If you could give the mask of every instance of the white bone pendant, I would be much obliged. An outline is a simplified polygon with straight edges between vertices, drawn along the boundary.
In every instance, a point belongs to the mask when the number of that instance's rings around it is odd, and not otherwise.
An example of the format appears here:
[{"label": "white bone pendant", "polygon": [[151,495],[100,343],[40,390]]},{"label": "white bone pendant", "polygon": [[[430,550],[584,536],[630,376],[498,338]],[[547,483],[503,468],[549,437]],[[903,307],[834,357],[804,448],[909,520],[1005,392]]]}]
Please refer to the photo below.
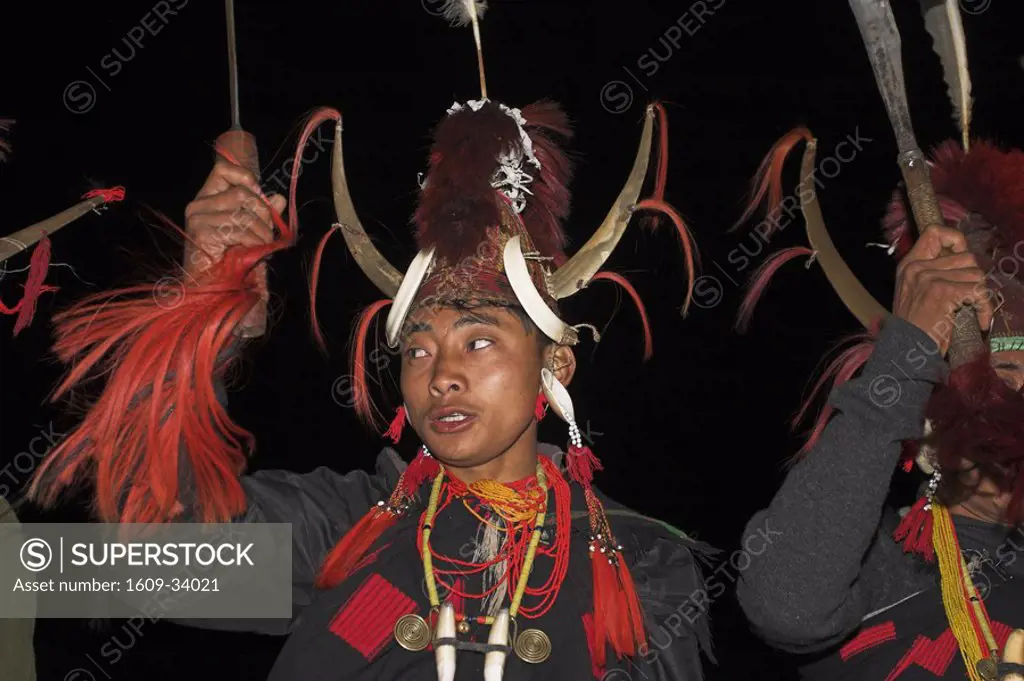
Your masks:
[{"label": "white bone pendant", "polygon": [[[507,653],[499,651],[486,652],[485,658],[484,677],[486,681],[502,681]],[[507,609],[502,609],[496,617],[489,634],[488,643],[494,645],[507,645],[510,617]]]},{"label": "white bone pendant", "polygon": [[[454,645],[448,644],[439,646],[435,644],[435,656],[439,681],[454,681],[456,666],[456,650]],[[455,638],[456,634],[455,612],[451,602],[446,602],[441,607],[435,634],[435,640],[447,638]]]}]

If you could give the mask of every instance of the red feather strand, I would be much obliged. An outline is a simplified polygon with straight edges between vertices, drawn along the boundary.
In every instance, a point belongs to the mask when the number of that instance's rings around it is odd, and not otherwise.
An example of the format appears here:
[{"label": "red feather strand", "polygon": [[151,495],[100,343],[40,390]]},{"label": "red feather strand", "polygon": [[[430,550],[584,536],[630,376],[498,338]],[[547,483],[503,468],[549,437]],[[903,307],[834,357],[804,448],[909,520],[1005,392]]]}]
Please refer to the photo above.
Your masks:
[{"label": "red feather strand", "polygon": [[[668,139],[668,124],[667,115],[663,106],[658,101],[652,104],[657,114],[658,139],[657,146],[657,163],[654,189],[650,198],[657,201],[664,201],[665,190],[667,185]],[[651,218],[649,223],[652,229],[656,229],[661,226],[662,217],[659,213]]]},{"label": "red feather strand", "polygon": [[294,194],[303,149],[314,127],[325,119],[341,117],[334,110],[320,110],[312,116],[301,137],[292,167],[292,198],[288,223],[271,209],[278,237],[266,245],[228,248],[223,258],[195,279],[180,276],[88,297],[55,317],[58,357],[72,368],[53,396],[54,401],[89,379],[108,377],[104,390],[79,426],[45,459],[33,479],[28,495],[43,506],[53,506],[63,490],[91,475],[95,477],[95,510],[104,522],[167,522],[181,513],[178,465],[182,450],[188,456],[195,518],[203,522],[227,522],[245,510],[245,496],[238,477],[245,468],[247,450],[253,447],[253,436],[231,420],[214,393],[213,377],[233,362],[218,363],[239,342],[234,330],[260,298],[253,270],[273,253],[293,246],[298,231]]},{"label": "red feather strand", "polygon": [[682,311],[683,316],[687,315],[692,299],[695,277],[695,269],[699,264],[699,259],[691,232],[680,214],[670,204],[654,199],[645,199],[636,204],[636,210],[651,210],[659,212],[668,217],[676,228],[684,251],[688,276],[687,292]]},{"label": "red feather strand", "polygon": [[370,393],[365,359],[367,351],[367,344],[371,323],[378,313],[393,302],[391,299],[381,299],[364,308],[353,330],[353,339],[350,359],[351,379],[350,395],[343,396],[350,400],[357,416],[376,430],[381,430],[383,418]]},{"label": "red feather strand", "polygon": [[432,480],[440,471],[437,461],[422,449],[402,474],[387,503],[381,502],[375,506],[350,530],[341,539],[330,552],[316,579],[316,588],[327,589],[335,587],[347,578],[366,552],[373,546],[386,530],[394,525],[421,485],[428,480]]},{"label": "red feather strand", "polygon": [[[728,231],[734,231],[752,217],[767,196],[767,214],[772,217],[782,201],[782,172],[789,154],[801,140],[808,142],[813,141],[813,136],[807,128],[801,126],[792,130],[778,140],[762,161],[752,182],[753,194],[742,215]],[[771,236],[777,226],[773,219],[768,225],[769,229],[764,234],[765,238]]]},{"label": "red feather strand", "polygon": [[[850,342],[856,343],[837,356],[826,368],[817,381],[808,397],[802,405],[800,410],[791,422],[791,427],[795,429],[805,418],[825,386],[831,383],[830,392],[844,384],[849,380],[864,366],[874,349],[874,341],[880,331],[881,319],[871,331],[854,334],[841,341],[840,345]],[[834,410],[830,405],[826,404],[819,414],[810,434],[803,446],[792,459],[791,463],[798,461],[813,449],[828,423]]]},{"label": "red feather strand", "polygon": [[812,249],[805,247],[790,247],[782,250],[772,255],[751,275],[748,290],[740,305],[735,328],[742,333],[747,332],[755,308],[774,276],[785,264],[798,257],[804,256],[811,257],[815,253]]},{"label": "red feather strand", "polygon": [[658,149],[658,159],[656,175],[656,182],[652,197],[654,200],[663,201],[667,182],[668,140],[668,123],[666,111],[661,103],[655,102],[653,105],[658,115],[659,140]]},{"label": "red feather strand", "polygon": [[321,270],[322,258],[328,239],[341,229],[341,225],[336,223],[320,240],[313,258],[309,283],[311,326],[316,342],[322,350],[326,351],[326,343],[318,321],[316,301],[318,283]]},{"label": "red feather strand", "polygon": [[606,280],[614,282],[624,289],[631,297],[641,317],[644,335],[644,361],[649,360],[653,354],[653,339],[648,317],[644,304],[638,293],[625,277],[616,273],[610,272],[598,272],[592,279],[593,281],[602,280]]}]

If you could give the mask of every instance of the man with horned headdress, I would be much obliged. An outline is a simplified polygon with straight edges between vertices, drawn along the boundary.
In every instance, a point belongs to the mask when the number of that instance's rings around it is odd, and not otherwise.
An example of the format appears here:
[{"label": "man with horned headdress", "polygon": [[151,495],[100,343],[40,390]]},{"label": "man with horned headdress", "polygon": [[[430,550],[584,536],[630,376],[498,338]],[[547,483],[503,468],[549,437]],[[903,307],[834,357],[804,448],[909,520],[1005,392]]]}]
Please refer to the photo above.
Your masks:
[{"label": "man with horned headdress", "polygon": [[[586,324],[570,325],[561,318],[557,303],[601,278],[623,284],[638,303],[647,335],[646,313],[624,278],[600,271],[636,211],[657,211],[677,226],[692,269],[693,251],[685,224],[662,198],[666,174],[665,112],[659,105],[648,107],[638,154],[624,187],[596,234],[569,258],[560,221],[568,214],[570,163],[554,141],[571,133],[566,116],[555,103],[539,102],[516,110],[487,98],[481,63],[482,99],[454,104],[437,127],[415,216],[417,254],[403,275],[375,249],[354,210],[342,161],[341,114],[329,108],[316,111],[303,131],[295,164],[310,134],[323,122],[336,121],[333,173],[337,225],[358,265],[386,296],[363,311],[353,347],[354,402],[358,413],[373,423],[379,414],[369,395],[365,357],[373,318],[387,308],[386,342],[401,353],[401,403],[387,432],[396,443],[408,425],[423,444],[408,466],[389,448],[380,454],[375,474],[357,471],[342,475],[323,467],[304,476],[277,470],[244,475],[246,433],[226,416],[222,376],[239,355],[240,340],[265,326],[257,266],[268,255],[295,242],[295,195],[264,197],[253,172],[222,157],[186,213],[191,249],[203,257],[187,257],[183,294],[175,306],[159,305],[149,295],[108,307],[109,294],[87,300],[57,318],[60,355],[78,360],[61,393],[112,355],[109,382],[81,425],[44,463],[32,489],[39,501],[52,504],[60,490],[91,475],[99,517],[118,522],[225,521],[290,523],[294,531],[294,618],[275,622],[205,622],[209,626],[290,635],[270,678],[461,679],[603,678],[702,679],[701,650],[710,655],[708,617],[688,600],[703,585],[694,554],[707,548],[675,529],[632,512],[602,495],[592,482],[600,463],[582,439],[568,386],[577,367],[572,348]],[[538,422],[551,412],[568,424],[570,444],[565,452],[537,441]],[[638,201],[651,156],[656,118],[663,129],[654,198]],[[248,229],[219,230],[241,208],[252,212]],[[452,11],[476,25],[478,5],[453,3]],[[194,367],[192,377],[176,379],[168,367]],[[313,270],[312,293],[325,243],[321,242]]]},{"label": "man with horned headdress", "polygon": [[[769,551],[740,576],[737,596],[755,631],[776,648],[800,655],[803,679],[968,679],[979,681],[1024,677],[1024,500],[1024,271],[1024,154],[968,137],[969,97],[954,96],[954,105],[963,105],[963,142],[946,141],[925,164],[908,128],[906,108],[893,93],[893,83],[902,82],[895,57],[879,66],[888,45],[875,34],[897,35],[887,8],[875,0],[851,0],[866,42],[872,56],[901,147],[906,193],[897,189],[882,224],[898,264],[892,313],[874,300],[842,260],[826,232],[813,181],[816,140],[804,127],[787,134],[764,162],[758,196],[781,196],[779,175],[785,155],[800,142],[806,143],[799,192],[811,248],[789,248],[774,256],[756,273],[740,318],[745,324],[757,298],[781,264],[800,256],[815,256],[841,299],[868,330],[827,369],[817,388],[834,378],[835,388],[809,439],[770,506],[751,519],[750,529],[768,522],[781,533]],[[965,54],[956,1],[924,0],[925,19],[948,68]],[[915,461],[928,478],[912,507],[898,513],[886,504],[891,480],[900,464],[909,473]],[[969,89],[964,63],[949,80]]]}]

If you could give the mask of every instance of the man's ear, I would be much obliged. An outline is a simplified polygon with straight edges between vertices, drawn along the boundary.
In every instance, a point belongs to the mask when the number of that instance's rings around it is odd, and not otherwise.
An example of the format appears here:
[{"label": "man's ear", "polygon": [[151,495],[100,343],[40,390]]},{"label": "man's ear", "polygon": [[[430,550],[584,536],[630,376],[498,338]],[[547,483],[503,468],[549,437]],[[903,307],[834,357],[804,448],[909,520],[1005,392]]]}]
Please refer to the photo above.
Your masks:
[{"label": "man's ear", "polygon": [[576,367],[576,362],[575,355],[570,346],[553,344],[548,347],[546,353],[545,364],[564,387],[569,385],[575,373]]}]

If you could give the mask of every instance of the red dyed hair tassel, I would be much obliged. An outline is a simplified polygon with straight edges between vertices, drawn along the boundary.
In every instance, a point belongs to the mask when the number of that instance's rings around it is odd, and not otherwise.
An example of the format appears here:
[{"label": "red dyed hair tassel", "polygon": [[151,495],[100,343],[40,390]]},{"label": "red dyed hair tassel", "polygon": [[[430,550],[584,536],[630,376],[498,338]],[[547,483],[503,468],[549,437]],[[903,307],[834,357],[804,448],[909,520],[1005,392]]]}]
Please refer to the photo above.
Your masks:
[{"label": "red dyed hair tassel", "polygon": [[593,550],[591,554],[594,589],[594,608],[593,647],[595,654],[594,664],[604,667],[606,658],[605,645],[610,643],[618,658],[635,655],[646,650],[646,637],[644,631],[642,612],[631,575],[622,555],[616,548],[604,547],[604,553],[601,548]]},{"label": "red dyed hair tassel", "polygon": [[406,411],[403,404],[396,410],[396,414],[388,429],[383,435],[391,439],[396,444],[400,441],[406,420]]},{"label": "red dyed hair tassel", "polygon": [[329,589],[341,583],[346,579],[368,550],[397,520],[399,516],[381,503],[381,505],[374,507],[354,526],[347,532],[329,554],[314,585],[320,589]]},{"label": "red dyed hair tassel", "polygon": [[932,539],[934,522],[927,497],[922,497],[914,505],[902,520],[893,535],[894,540],[903,544],[904,552],[917,554],[922,556],[929,562],[934,562],[935,554]]},{"label": "red dyed hair tassel", "polygon": [[646,651],[646,639],[642,611],[629,568],[614,537],[602,504],[591,488],[594,471],[603,469],[600,462],[588,446],[570,445],[567,467],[571,478],[583,487],[591,526],[590,555],[592,562],[594,613],[592,633],[592,648],[595,666],[605,667],[605,645],[610,642],[618,658],[635,655],[638,650]]}]

